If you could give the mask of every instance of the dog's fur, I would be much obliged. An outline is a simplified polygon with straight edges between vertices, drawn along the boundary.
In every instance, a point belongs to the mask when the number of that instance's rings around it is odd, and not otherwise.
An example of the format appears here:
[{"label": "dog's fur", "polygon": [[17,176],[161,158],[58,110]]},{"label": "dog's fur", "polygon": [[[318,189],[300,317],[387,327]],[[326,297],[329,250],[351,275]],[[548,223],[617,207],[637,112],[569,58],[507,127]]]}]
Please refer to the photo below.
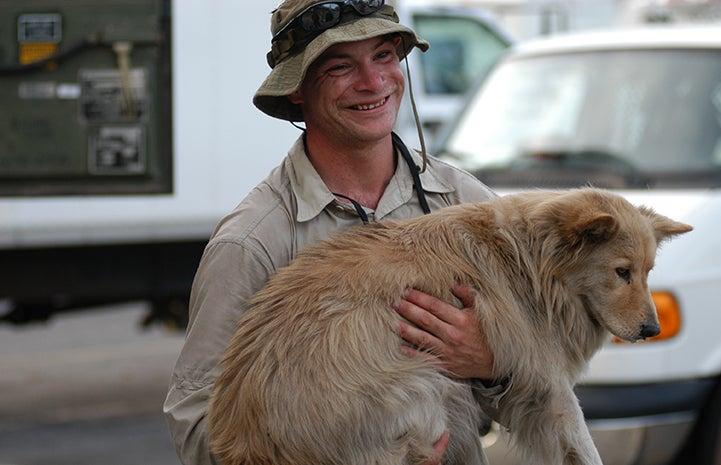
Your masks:
[{"label": "dog's fur", "polygon": [[[602,464],[589,434],[572,387],[592,355],[607,337],[607,331],[630,342],[658,332],[658,321],[646,282],[660,241],[692,229],[614,195],[593,188],[560,193],[536,192],[503,197],[484,203],[453,206],[417,219],[360,226],[303,251],[289,266],[279,271],[253,299],[251,309],[242,317],[222,363],[222,373],[216,381],[209,416],[211,447],[225,465],[396,465],[421,463],[444,430],[451,431],[444,464],[466,464],[471,445],[478,440],[479,409],[468,384],[443,376],[425,356],[408,357],[400,350],[401,340],[393,331],[400,318],[392,309],[407,288],[416,288],[451,302],[453,283],[465,283],[477,291],[476,312],[494,356],[494,374],[513,380],[496,413],[533,464]],[[630,270],[630,281],[625,280],[624,269]]]}]

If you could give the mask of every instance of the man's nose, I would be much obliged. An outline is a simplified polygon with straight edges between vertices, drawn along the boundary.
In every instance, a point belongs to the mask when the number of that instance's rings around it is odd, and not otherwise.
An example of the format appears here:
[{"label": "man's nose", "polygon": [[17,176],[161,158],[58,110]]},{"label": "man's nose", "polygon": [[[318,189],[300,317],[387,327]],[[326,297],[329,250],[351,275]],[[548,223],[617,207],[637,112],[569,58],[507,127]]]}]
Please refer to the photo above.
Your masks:
[{"label": "man's nose", "polygon": [[371,65],[364,65],[359,67],[359,72],[358,79],[356,83],[356,90],[378,92],[382,91],[384,86],[385,77],[382,71],[375,66]]}]

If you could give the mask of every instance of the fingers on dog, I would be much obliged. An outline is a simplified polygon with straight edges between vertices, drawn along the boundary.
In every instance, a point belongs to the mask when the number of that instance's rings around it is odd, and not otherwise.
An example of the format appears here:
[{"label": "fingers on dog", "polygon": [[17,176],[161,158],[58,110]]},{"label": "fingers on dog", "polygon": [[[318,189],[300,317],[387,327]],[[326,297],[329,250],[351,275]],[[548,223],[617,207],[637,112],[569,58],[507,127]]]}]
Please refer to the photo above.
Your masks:
[{"label": "fingers on dog", "polygon": [[424,330],[437,336],[441,336],[447,329],[448,324],[441,320],[418,300],[412,300],[408,297],[401,300],[396,308],[397,312],[410,323],[416,327]]},{"label": "fingers on dog", "polygon": [[[402,301],[404,300],[420,308],[422,312],[426,314],[430,313],[443,324],[437,324],[436,327],[440,330],[446,329],[448,325],[457,325],[459,322],[459,308],[440,299],[414,289],[409,289],[406,292]],[[434,328],[422,326],[429,331]],[[435,321],[429,320],[429,324],[435,324]]]},{"label": "fingers on dog", "polygon": [[396,333],[405,341],[413,347],[428,351],[439,353],[443,345],[443,341],[439,339],[432,334],[419,328],[405,322],[399,322],[396,327]]}]

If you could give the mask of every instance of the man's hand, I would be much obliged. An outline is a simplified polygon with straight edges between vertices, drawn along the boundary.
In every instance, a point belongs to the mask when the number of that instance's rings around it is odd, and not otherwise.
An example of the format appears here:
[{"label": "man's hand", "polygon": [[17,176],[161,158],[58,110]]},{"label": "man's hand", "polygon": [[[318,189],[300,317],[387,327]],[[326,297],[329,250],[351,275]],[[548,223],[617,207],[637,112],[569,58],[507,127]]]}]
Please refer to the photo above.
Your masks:
[{"label": "man's hand", "polygon": [[433,454],[420,464],[423,465],[440,465],[442,462],[443,456],[447,448],[449,441],[449,432],[445,431],[443,434],[433,446]]},{"label": "man's hand", "polygon": [[479,329],[479,325],[474,308],[474,293],[468,286],[456,285],[451,291],[462,303],[464,307],[460,309],[453,305],[414,289],[408,290],[396,310],[407,321],[399,323],[396,331],[409,345],[402,346],[402,350],[409,355],[417,355],[417,348],[430,351],[438,356],[440,367],[452,376],[462,379],[474,378],[483,379],[492,379],[493,355],[488,347],[484,336]]}]

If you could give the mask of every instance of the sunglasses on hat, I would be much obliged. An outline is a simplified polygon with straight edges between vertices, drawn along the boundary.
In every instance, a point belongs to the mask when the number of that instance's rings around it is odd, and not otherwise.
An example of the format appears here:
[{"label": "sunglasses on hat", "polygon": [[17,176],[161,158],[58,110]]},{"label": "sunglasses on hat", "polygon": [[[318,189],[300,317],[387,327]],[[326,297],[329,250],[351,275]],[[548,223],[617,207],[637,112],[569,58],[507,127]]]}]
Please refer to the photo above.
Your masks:
[{"label": "sunglasses on hat", "polygon": [[[268,62],[272,68],[278,63],[310,42],[324,31],[338,25],[346,17],[356,18],[371,15],[380,11],[385,6],[385,0],[340,0],[338,1],[329,1],[311,5],[302,11],[272,37],[272,50],[267,54]],[[397,18],[391,7],[387,16]]]},{"label": "sunglasses on hat", "polygon": [[299,24],[306,33],[319,33],[336,25],[340,22],[343,12],[350,7],[358,14],[362,16],[369,15],[379,10],[385,4],[385,0],[345,0],[341,1],[330,1],[311,5],[297,15],[285,26],[272,37],[273,42],[292,27],[297,27]]}]

